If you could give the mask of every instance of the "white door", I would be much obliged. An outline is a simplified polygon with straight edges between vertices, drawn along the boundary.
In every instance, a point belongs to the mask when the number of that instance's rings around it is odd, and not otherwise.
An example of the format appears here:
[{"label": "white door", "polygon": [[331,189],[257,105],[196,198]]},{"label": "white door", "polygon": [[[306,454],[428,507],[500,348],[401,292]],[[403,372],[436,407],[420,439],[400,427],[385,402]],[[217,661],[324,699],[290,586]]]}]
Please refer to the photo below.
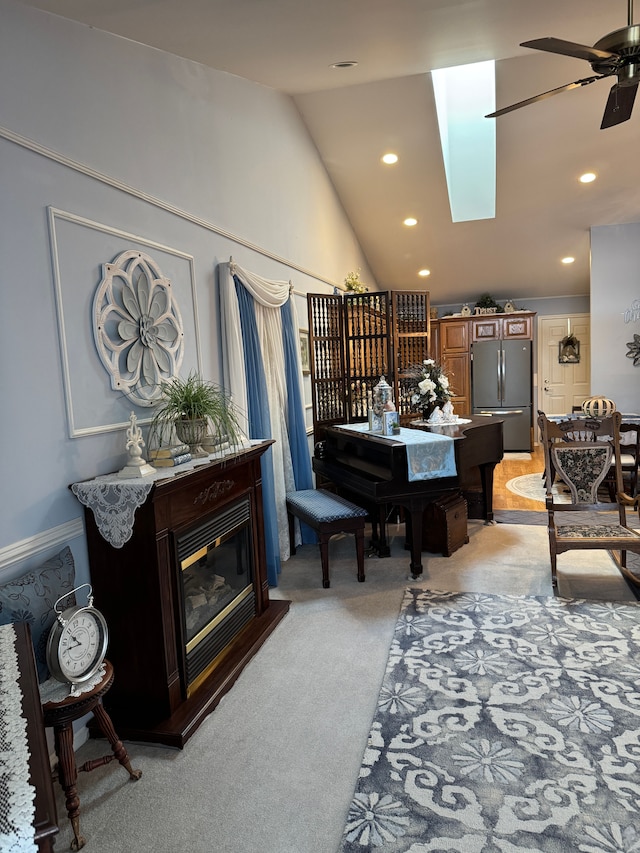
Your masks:
[{"label": "white door", "polygon": [[[580,405],[590,394],[590,314],[577,314],[566,316],[544,316],[538,318],[538,408],[550,415],[571,413],[572,407]],[[560,363],[559,358],[559,343],[570,331],[580,341],[579,358],[579,363]]]}]

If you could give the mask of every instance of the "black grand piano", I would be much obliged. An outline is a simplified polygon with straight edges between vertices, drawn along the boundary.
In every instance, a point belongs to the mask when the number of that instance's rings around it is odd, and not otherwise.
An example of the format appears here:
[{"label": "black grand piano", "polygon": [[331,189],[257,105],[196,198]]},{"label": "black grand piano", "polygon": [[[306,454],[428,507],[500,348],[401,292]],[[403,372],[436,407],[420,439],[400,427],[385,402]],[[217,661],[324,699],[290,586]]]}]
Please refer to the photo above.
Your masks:
[{"label": "black grand piano", "polygon": [[503,423],[499,420],[475,416],[469,418],[470,423],[434,426],[413,422],[412,427],[451,436],[454,440],[457,476],[419,481],[408,481],[406,447],[401,441],[368,433],[359,433],[338,426],[327,427],[324,440],[316,450],[312,465],[315,473],[334,483],[339,493],[367,509],[379,527],[378,553],[382,556],[388,553],[385,530],[386,510],[391,505],[401,506],[406,512],[407,539],[411,552],[410,572],[415,580],[422,572],[423,516],[428,505],[448,493],[461,492],[467,500],[469,517],[493,521],[493,474],[495,466],[503,458]]}]

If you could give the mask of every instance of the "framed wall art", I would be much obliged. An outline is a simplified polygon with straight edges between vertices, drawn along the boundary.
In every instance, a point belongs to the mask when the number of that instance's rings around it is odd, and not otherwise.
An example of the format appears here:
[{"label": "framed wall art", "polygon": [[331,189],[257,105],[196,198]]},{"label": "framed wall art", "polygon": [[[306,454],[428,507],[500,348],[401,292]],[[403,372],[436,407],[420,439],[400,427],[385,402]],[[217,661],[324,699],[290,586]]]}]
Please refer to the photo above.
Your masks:
[{"label": "framed wall art", "polygon": [[308,330],[300,329],[299,332],[299,337],[300,355],[303,375],[310,375],[310,349],[309,334]]},{"label": "framed wall art", "polygon": [[[193,256],[137,235],[50,206],[48,211],[63,382],[69,434],[71,438],[126,429],[133,408],[140,423],[148,422],[153,398],[148,389],[161,381],[165,373],[178,369],[183,373],[201,369],[194,262]],[[143,337],[155,344],[147,351],[156,353],[154,363],[143,357],[136,358],[136,340]],[[159,321],[146,328],[139,306],[141,300],[153,305],[148,313]],[[126,357],[118,359],[121,348]]]}]

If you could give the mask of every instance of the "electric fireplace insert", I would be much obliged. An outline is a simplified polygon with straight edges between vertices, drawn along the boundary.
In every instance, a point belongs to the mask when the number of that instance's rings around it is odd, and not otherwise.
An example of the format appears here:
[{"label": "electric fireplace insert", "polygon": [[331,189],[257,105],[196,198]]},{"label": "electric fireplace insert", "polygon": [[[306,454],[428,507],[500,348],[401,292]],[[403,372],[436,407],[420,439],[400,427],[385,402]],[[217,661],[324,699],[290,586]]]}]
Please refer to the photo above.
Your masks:
[{"label": "electric fireplace insert", "polygon": [[255,615],[255,594],[253,586],[253,558],[251,544],[250,503],[247,497],[221,512],[189,533],[177,538],[177,552],[181,571],[183,631],[185,645],[187,693],[191,694],[229,642]]}]

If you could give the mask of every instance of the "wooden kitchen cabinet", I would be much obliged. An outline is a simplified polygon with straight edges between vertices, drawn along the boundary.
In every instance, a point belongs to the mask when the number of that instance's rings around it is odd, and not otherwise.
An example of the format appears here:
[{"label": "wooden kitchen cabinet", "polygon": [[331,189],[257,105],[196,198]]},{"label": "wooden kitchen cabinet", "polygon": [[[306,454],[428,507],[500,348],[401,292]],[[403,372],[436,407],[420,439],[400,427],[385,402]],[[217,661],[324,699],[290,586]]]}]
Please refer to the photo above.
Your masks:
[{"label": "wooden kitchen cabinet", "polygon": [[441,362],[445,373],[449,379],[450,385],[452,392],[452,401],[455,413],[461,415],[470,414],[470,365],[468,353],[451,353],[443,355]]},{"label": "wooden kitchen cabinet", "polygon": [[466,320],[447,320],[446,318],[441,321],[440,332],[440,345],[442,354],[461,353],[469,351],[469,322]]},{"label": "wooden kitchen cabinet", "polygon": [[471,390],[471,347],[473,343],[485,340],[511,340],[516,339],[529,340],[533,339],[533,320],[536,312],[516,312],[512,314],[478,315],[469,318],[451,317],[444,317],[432,323],[432,340],[436,346],[432,351],[449,378],[454,394],[452,398],[455,412],[460,415],[470,414],[472,397]]},{"label": "wooden kitchen cabinet", "polygon": [[483,315],[471,319],[471,337],[473,342],[484,340],[532,339],[532,320],[535,315],[533,311],[525,313],[516,313],[508,315]]},{"label": "wooden kitchen cabinet", "polygon": [[525,339],[529,340],[533,338],[533,330],[532,325],[535,314],[531,313],[519,315],[515,314],[504,317],[502,323],[502,336],[504,340],[511,339]]},{"label": "wooden kitchen cabinet", "polygon": [[455,318],[443,318],[437,321],[438,332],[435,338],[438,343],[438,347],[434,354],[449,379],[452,390],[452,401],[455,413],[461,415],[470,414],[470,360],[469,356],[470,334],[470,320]]}]

